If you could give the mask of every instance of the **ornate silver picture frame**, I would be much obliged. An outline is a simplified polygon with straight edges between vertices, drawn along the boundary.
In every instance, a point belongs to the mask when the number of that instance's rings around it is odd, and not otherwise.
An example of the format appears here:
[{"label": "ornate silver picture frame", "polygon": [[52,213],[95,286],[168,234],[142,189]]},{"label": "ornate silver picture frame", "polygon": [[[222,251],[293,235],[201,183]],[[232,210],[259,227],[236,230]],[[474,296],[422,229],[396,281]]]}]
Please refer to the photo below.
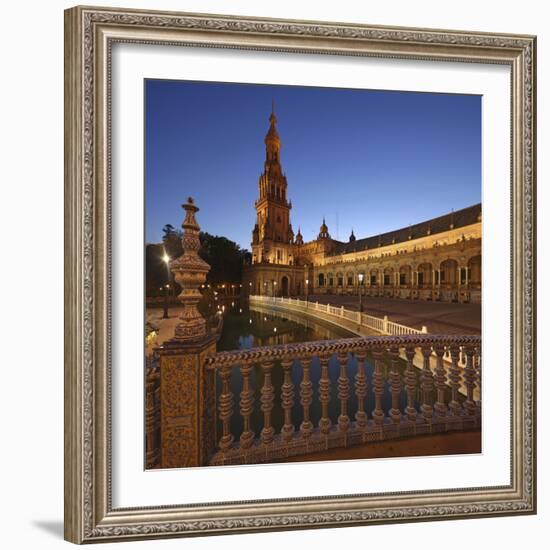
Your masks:
[{"label": "ornate silver picture frame", "polygon": [[[371,26],[337,23],[275,20],[223,16],[84,7],[74,7],[65,13],[65,539],[80,543],[358,525],[395,522],[484,517],[536,513],[535,353],[536,147],[536,38],[531,36]],[[113,223],[111,137],[112,48],[116,43],[127,43],[292,53],[503,65],[510,69],[511,163],[509,184],[511,188],[511,276],[510,483],[503,485],[468,488],[450,486],[446,489],[252,500],[173,504],[120,508],[113,506],[112,429],[111,297],[111,227]],[[215,369],[226,360],[222,355],[205,360]],[[385,345],[393,347],[399,338],[386,337]],[[425,336],[423,342],[430,346],[433,337]],[[313,353],[315,346],[304,346],[303,350]],[[357,340],[356,349],[369,347]]]}]

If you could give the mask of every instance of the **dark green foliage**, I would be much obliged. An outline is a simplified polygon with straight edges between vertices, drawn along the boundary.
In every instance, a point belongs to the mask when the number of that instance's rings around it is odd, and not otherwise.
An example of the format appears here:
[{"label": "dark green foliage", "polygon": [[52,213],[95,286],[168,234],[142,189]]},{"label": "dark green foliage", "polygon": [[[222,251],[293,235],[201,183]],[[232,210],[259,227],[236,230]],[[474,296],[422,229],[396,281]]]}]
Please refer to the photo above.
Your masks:
[{"label": "dark green foliage", "polygon": [[200,236],[201,246],[199,254],[211,267],[210,271],[207,278],[207,282],[212,284],[225,283],[240,283],[242,278],[242,272],[246,251],[241,249],[236,243],[222,236],[215,236],[201,232]]},{"label": "dark green foliage", "polygon": [[[199,236],[201,244],[199,255],[212,267],[207,277],[207,283],[214,285],[221,283],[237,284],[241,282],[242,276],[243,263],[250,254],[247,250],[243,250],[234,242],[222,236],[214,236],[208,233],[201,232]],[[163,227],[163,243],[146,244],[145,253],[145,264],[146,296],[157,296],[162,293],[160,289],[169,282],[175,286],[170,294],[177,295],[181,290],[171,277],[163,260],[165,252],[172,260],[184,254],[181,240],[182,234],[181,230],[176,230],[172,225],[168,224]]]}]

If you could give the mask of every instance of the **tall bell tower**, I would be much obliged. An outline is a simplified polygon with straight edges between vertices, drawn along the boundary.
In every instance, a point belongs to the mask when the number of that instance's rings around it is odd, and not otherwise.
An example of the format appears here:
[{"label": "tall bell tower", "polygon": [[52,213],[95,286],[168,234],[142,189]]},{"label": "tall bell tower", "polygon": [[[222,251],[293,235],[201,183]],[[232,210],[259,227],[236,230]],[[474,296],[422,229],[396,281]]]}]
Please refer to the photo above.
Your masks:
[{"label": "tall bell tower", "polygon": [[280,160],[281,141],[276,127],[277,121],[273,103],[271,114],[269,118],[270,125],[264,141],[266,149],[266,155],[263,172],[259,178],[259,197],[255,203],[257,217],[252,236],[253,263],[265,263],[292,264],[292,244],[294,240],[294,235],[290,221],[291,202],[287,198],[287,181],[281,167]]}]

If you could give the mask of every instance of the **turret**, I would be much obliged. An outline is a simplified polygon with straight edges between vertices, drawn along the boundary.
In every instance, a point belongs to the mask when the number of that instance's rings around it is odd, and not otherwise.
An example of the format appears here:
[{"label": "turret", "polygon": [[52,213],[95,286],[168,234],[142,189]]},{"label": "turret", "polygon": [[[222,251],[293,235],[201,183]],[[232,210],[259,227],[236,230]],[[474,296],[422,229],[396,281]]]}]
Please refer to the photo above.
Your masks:
[{"label": "turret", "polygon": [[321,226],[320,227],[320,231],[318,237],[318,239],[330,239],[330,235],[328,231],[328,228],[325,222],[325,218],[323,218],[323,221]]}]

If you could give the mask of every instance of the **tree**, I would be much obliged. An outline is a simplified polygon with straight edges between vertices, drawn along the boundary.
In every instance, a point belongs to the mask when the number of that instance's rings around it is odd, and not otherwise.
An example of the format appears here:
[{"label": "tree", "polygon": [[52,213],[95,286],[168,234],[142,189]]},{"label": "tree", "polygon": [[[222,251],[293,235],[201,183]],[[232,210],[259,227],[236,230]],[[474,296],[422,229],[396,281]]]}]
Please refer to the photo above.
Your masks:
[{"label": "tree", "polygon": [[[201,246],[199,254],[211,267],[207,277],[207,282],[214,285],[221,283],[237,284],[241,282],[243,266],[250,254],[247,249],[241,249],[238,244],[222,236],[215,236],[202,231],[199,235]],[[146,292],[148,296],[158,295],[159,289],[169,281],[169,274],[163,259],[165,252],[173,260],[183,254],[182,237],[182,231],[174,228],[171,224],[164,225],[162,243],[147,244],[145,252]],[[179,284],[174,283],[176,294],[180,292]]]},{"label": "tree", "polygon": [[165,251],[171,259],[178,257],[183,253],[183,250],[181,240],[183,234],[181,230],[177,230],[170,224],[166,224],[163,229],[163,243]]},{"label": "tree", "polygon": [[169,283],[169,274],[166,264],[163,260],[165,249],[163,244],[159,243],[147,244],[145,250],[146,287],[146,296],[154,296],[159,295],[160,291],[159,289],[168,283]]},{"label": "tree", "polygon": [[245,256],[248,252],[240,248],[238,244],[222,236],[214,236],[205,232],[200,233],[201,248],[198,254],[212,267],[207,277],[207,281],[212,284],[225,283],[240,283],[242,279],[242,273]]}]

